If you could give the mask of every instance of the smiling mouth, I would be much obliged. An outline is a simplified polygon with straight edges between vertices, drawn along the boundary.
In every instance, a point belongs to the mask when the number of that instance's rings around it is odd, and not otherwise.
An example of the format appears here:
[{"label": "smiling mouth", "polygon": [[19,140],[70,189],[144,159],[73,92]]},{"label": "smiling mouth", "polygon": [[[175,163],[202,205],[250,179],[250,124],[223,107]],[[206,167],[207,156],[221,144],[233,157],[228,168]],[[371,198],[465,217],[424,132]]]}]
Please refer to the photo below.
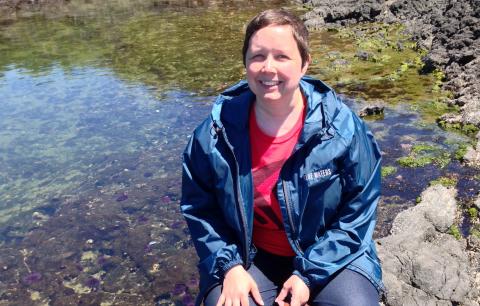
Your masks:
[{"label": "smiling mouth", "polygon": [[278,85],[282,82],[278,81],[260,81],[261,84],[268,86],[273,86]]}]

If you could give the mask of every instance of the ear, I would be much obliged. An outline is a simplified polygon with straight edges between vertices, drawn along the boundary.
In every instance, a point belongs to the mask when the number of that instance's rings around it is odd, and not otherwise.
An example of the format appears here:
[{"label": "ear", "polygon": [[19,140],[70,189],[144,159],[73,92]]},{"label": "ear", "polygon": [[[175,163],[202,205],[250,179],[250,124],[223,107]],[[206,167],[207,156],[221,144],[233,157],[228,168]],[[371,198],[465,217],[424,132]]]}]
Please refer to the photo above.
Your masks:
[{"label": "ear", "polygon": [[302,74],[305,75],[307,71],[312,59],[310,54],[309,53],[308,58],[303,67],[302,68]]}]

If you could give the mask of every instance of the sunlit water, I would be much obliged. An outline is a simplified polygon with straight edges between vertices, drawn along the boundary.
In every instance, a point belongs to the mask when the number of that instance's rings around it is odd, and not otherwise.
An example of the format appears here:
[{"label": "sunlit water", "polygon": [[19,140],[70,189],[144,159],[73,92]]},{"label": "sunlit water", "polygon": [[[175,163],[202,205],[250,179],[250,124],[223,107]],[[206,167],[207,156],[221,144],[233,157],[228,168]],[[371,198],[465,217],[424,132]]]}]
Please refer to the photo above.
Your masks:
[{"label": "sunlit water", "polygon": [[[163,304],[190,305],[197,289],[196,260],[184,221],[179,213],[181,153],[192,130],[208,114],[214,93],[243,77],[240,53],[243,27],[246,21],[265,6],[233,2],[209,7],[150,7],[107,15],[23,19],[0,26],[0,304],[103,305],[142,305]],[[467,204],[478,191],[478,171],[463,167],[451,157],[460,144],[470,141],[467,137],[441,131],[430,119],[428,110],[442,96],[435,88],[435,77],[418,75],[412,49],[401,52],[385,48],[375,61],[365,63],[354,58],[359,48],[380,52],[378,42],[364,41],[356,44],[348,35],[335,32],[313,32],[312,37],[313,64],[310,73],[326,80],[344,94],[345,101],[357,112],[369,100],[381,99],[388,103],[384,116],[367,122],[378,139],[384,155],[384,166],[396,166],[396,172],[385,177],[376,236],[385,236],[395,213],[412,205],[430,180],[443,176],[458,179],[459,200]],[[433,163],[421,168],[406,168],[399,166],[396,159],[411,154],[412,147],[419,144],[432,145],[436,150],[423,153],[437,156]]]}]

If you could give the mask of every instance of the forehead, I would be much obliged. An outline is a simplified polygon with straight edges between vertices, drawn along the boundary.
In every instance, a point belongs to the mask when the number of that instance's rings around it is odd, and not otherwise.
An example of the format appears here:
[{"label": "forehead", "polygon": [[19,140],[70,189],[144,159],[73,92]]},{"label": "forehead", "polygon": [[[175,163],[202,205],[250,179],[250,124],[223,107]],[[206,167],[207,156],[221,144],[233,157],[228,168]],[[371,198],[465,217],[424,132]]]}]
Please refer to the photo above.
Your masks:
[{"label": "forehead", "polygon": [[270,25],[256,31],[251,37],[249,44],[249,49],[269,48],[282,49],[297,48],[297,43],[294,37],[293,32],[293,28],[289,25]]}]

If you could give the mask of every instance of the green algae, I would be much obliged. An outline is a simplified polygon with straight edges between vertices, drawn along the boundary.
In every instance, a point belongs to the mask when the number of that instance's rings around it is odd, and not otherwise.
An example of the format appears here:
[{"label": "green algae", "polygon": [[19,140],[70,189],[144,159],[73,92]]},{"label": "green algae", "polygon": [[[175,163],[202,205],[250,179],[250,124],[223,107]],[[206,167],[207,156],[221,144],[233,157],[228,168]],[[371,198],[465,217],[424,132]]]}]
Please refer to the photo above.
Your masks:
[{"label": "green algae", "polygon": [[433,162],[433,157],[422,156],[418,157],[412,156],[405,156],[407,157],[402,157],[398,159],[397,160],[400,166],[405,167],[414,168],[419,167],[423,167]]},{"label": "green algae", "polygon": [[[0,61],[0,67],[6,67],[12,63],[35,73],[41,73],[57,64],[68,70],[80,65],[96,65],[112,67],[123,79],[149,84],[158,89],[175,87],[205,94],[214,94],[245,76],[240,53],[242,44],[244,25],[253,15],[264,7],[261,3],[256,7],[233,11],[227,8],[193,9],[180,11],[170,10],[154,12],[147,10],[155,5],[150,1],[135,1],[146,10],[134,13],[130,11],[125,3],[102,5],[97,3],[82,5],[77,0],[66,8],[67,12],[78,11],[77,13],[69,13],[70,18],[46,19],[41,16],[33,18],[28,22],[11,24],[0,37],[0,50],[4,51]],[[446,93],[439,88],[444,77],[439,71],[424,75],[419,73],[423,65],[420,59],[424,54],[403,32],[403,27],[399,25],[362,24],[334,31],[311,31],[311,48],[313,60],[308,72],[326,81],[340,92],[370,100],[382,99],[388,103],[408,102],[418,105],[427,120],[434,121],[439,115],[451,110],[445,105]],[[96,4],[101,12],[107,12],[109,8],[118,8],[106,16],[110,16],[122,11],[127,11],[125,19],[81,17],[91,15]],[[360,50],[372,55],[368,61],[356,57]],[[15,37],[25,37],[21,41]]]},{"label": "green algae", "polygon": [[475,236],[475,237],[480,239],[480,229],[474,228],[473,227],[470,231],[470,235]]},{"label": "green algae", "polygon": [[[23,68],[35,74],[45,73],[57,64],[67,70],[79,66],[92,65],[102,67],[111,67],[124,79],[151,85],[158,89],[178,88],[205,94],[215,93],[244,77],[244,71],[241,54],[244,26],[257,12],[271,5],[260,2],[253,6],[244,7],[241,11],[236,7],[217,7],[176,10],[171,8],[159,11],[146,10],[127,14],[126,18],[109,18],[69,17],[48,19],[43,16],[37,16],[23,22],[17,22],[9,25],[0,37],[0,49],[2,53],[0,60],[0,71],[14,63],[16,67]],[[89,15],[91,10],[88,5],[79,15]],[[118,9],[110,12],[106,17],[116,14],[123,9],[121,4]],[[144,1],[148,9],[152,1]]]},{"label": "green algae", "polygon": [[430,186],[437,185],[442,185],[446,187],[454,187],[456,186],[458,182],[458,178],[452,177],[441,177],[437,179],[430,182]]},{"label": "green algae", "polygon": [[43,297],[41,292],[33,290],[28,290],[28,291],[30,294],[30,298],[32,302],[35,302],[35,305],[44,306],[52,305],[51,304],[51,302],[49,298],[47,297]]},{"label": "green algae", "polygon": [[462,161],[468,149],[468,145],[462,143],[461,145],[460,143],[457,149],[454,154],[456,160]]},{"label": "green algae", "polygon": [[93,261],[97,260],[98,256],[97,254],[91,251],[85,251],[87,252],[83,252],[81,256],[81,261],[84,262],[95,262]]},{"label": "green algae", "polygon": [[386,166],[381,168],[381,174],[382,178],[386,177],[393,174],[397,171],[397,168],[393,166]]},{"label": "green algae", "polygon": [[[423,63],[421,58],[426,54],[426,50],[421,50],[404,32],[404,27],[396,24],[388,25],[376,23],[368,23],[328,31],[312,33],[312,53],[314,60],[310,68],[311,72],[333,85],[340,92],[372,101],[380,99],[390,104],[403,103],[410,103],[421,111],[423,119],[429,122],[434,122],[441,114],[453,110],[445,102],[450,94],[440,88],[444,78],[443,72],[437,71],[427,74],[422,74]],[[359,57],[358,52],[363,52],[369,56]]]},{"label": "green algae", "polygon": [[[201,93],[211,94],[242,78],[244,72],[239,50],[241,50],[243,24],[255,11],[244,10],[242,14],[230,14],[224,11],[214,10],[201,14],[184,12],[167,16],[135,18],[123,25],[119,29],[121,43],[112,55],[112,63],[116,71],[125,78],[135,81],[141,81],[158,87],[171,86]],[[220,27],[224,31],[217,31]]]},{"label": "green algae", "polygon": [[437,146],[431,144],[423,143],[419,143],[412,146],[410,154],[407,156],[401,157],[397,159],[397,163],[401,166],[410,168],[425,167],[425,166],[433,163],[434,164],[441,168],[445,167],[450,163],[451,159],[451,154],[447,151]]},{"label": "green algae", "polygon": [[455,239],[460,240],[462,237],[460,230],[458,226],[459,225],[453,224],[449,229],[448,233],[454,237]]},{"label": "green algae", "polygon": [[455,123],[450,123],[443,120],[436,120],[438,121],[438,125],[444,129],[449,131],[453,131],[461,133],[471,137],[474,137],[480,130],[480,128],[475,125],[471,124],[464,124],[459,122]]},{"label": "green algae", "polygon": [[478,209],[474,207],[472,207],[468,209],[468,214],[471,220],[476,220],[478,217]]},{"label": "green algae", "polygon": [[435,146],[423,143],[421,144],[417,144],[412,146],[412,150],[411,151],[416,154],[418,154],[424,152],[434,152],[437,150],[438,150]]}]

